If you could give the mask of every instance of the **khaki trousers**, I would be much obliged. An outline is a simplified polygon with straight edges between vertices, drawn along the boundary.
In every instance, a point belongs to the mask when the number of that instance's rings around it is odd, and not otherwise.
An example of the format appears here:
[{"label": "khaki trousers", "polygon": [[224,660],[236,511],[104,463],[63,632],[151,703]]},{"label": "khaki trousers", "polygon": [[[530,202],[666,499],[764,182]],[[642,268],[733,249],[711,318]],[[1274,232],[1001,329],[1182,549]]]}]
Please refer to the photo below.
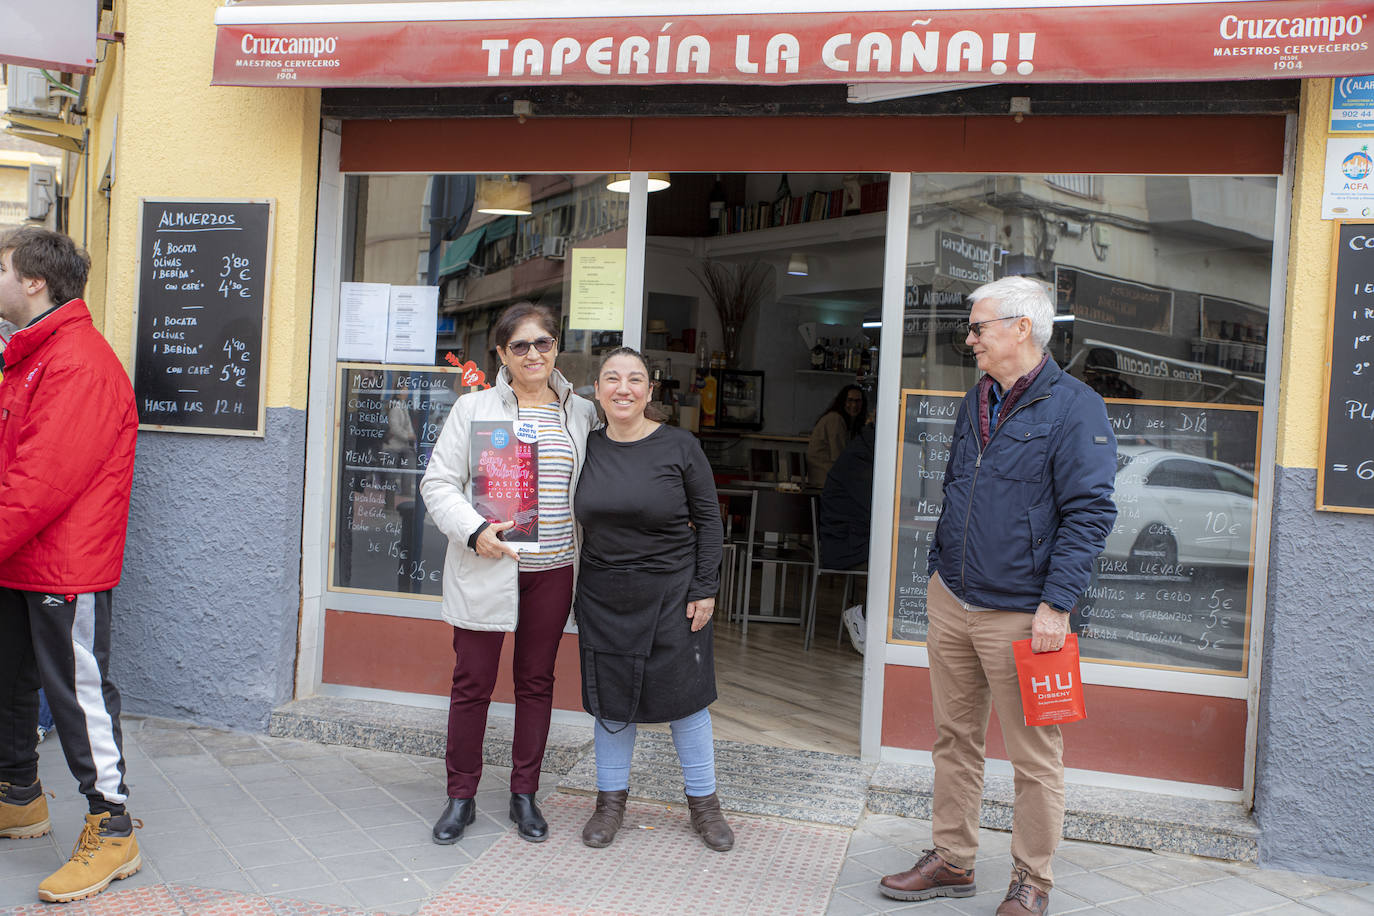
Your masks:
[{"label": "khaki trousers", "polygon": [[1025,726],[1011,642],[1030,637],[1033,615],[1021,612],[990,610],[967,611],[936,574],[931,577],[927,594],[928,648],[937,739],[933,751],[935,774],[932,824],[935,850],[953,866],[973,868],[978,846],[978,827],[983,785],[985,742],[991,706],[996,708],[1010,762],[1014,769],[1014,806],[1011,854],[1014,869],[1027,872],[1026,881],[1047,892],[1053,887],[1052,859],[1062,833],[1064,806],[1063,744],[1059,726]]}]

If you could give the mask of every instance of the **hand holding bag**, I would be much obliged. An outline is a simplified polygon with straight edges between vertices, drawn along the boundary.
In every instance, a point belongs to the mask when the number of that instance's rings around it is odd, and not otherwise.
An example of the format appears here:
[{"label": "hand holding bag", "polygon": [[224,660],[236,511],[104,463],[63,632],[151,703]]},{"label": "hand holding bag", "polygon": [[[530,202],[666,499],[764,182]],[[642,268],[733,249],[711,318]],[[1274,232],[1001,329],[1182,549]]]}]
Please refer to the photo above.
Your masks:
[{"label": "hand holding bag", "polygon": [[1062,648],[1056,652],[1032,653],[1030,638],[1012,643],[1026,726],[1033,726],[1065,724],[1087,718],[1081,679],[1079,650],[1077,635],[1070,633]]}]

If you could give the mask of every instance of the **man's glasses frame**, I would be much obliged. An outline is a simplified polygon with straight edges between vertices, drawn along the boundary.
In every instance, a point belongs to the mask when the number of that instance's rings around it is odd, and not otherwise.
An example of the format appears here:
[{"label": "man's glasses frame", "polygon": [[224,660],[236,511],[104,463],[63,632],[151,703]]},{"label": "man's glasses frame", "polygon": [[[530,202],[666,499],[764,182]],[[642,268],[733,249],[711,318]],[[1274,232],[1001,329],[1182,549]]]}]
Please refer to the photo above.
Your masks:
[{"label": "man's glasses frame", "polygon": [[525,356],[532,345],[540,353],[548,353],[554,348],[556,341],[553,337],[545,336],[531,341],[519,340],[510,342],[505,348],[515,356]]},{"label": "man's glasses frame", "polygon": [[963,337],[967,337],[970,332],[977,338],[981,338],[984,330],[984,326],[996,322],[1008,320],[1019,319],[1028,316],[1020,315],[1012,315],[976,322],[962,322],[956,327]]}]

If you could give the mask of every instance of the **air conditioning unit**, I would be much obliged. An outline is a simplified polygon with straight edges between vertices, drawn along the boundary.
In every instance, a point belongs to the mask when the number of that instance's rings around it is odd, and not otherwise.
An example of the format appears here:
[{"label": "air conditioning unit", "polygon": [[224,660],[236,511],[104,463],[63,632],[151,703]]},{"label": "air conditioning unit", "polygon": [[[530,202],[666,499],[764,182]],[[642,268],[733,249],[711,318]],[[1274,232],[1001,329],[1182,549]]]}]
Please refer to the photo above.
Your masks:
[{"label": "air conditioning unit", "polygon": [[7,66],[8,80],[8,110],[30,114],[49,116],[60,116],[62,99],[61,94],[50,94],[48,77],[41,69],[15,66]]},{"label": "air conditioning unit", "polygon": [[545,241],[543,254],[545,258],[557,261],[565,259],[569,238],[568,236],[554,236],[549,238]]}]

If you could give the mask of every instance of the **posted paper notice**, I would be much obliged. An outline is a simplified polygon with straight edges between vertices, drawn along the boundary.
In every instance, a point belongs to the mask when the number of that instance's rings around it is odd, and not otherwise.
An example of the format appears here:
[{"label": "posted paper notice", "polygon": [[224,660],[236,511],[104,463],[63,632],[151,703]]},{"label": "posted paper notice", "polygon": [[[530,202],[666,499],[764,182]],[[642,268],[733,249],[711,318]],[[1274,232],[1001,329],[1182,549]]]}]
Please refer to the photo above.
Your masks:
[{"label": "posted paper notice", "polygon": [[385,358],[387,342],[390,285],[383,283],[341,282],[340,321],[337,354],[339,360],[381,362]]},{"label": "posted paper notice", "polygon": [[386,352],[386,362],[431,365],[435,362],[438,295],[439,289],[435,286],[391,286]]},{"label": "posted paper notice", "polygon": [[572,250],[570,309],[569,328],[593,330],[623,330],[626,263],[626,249],[582,248]]}]

